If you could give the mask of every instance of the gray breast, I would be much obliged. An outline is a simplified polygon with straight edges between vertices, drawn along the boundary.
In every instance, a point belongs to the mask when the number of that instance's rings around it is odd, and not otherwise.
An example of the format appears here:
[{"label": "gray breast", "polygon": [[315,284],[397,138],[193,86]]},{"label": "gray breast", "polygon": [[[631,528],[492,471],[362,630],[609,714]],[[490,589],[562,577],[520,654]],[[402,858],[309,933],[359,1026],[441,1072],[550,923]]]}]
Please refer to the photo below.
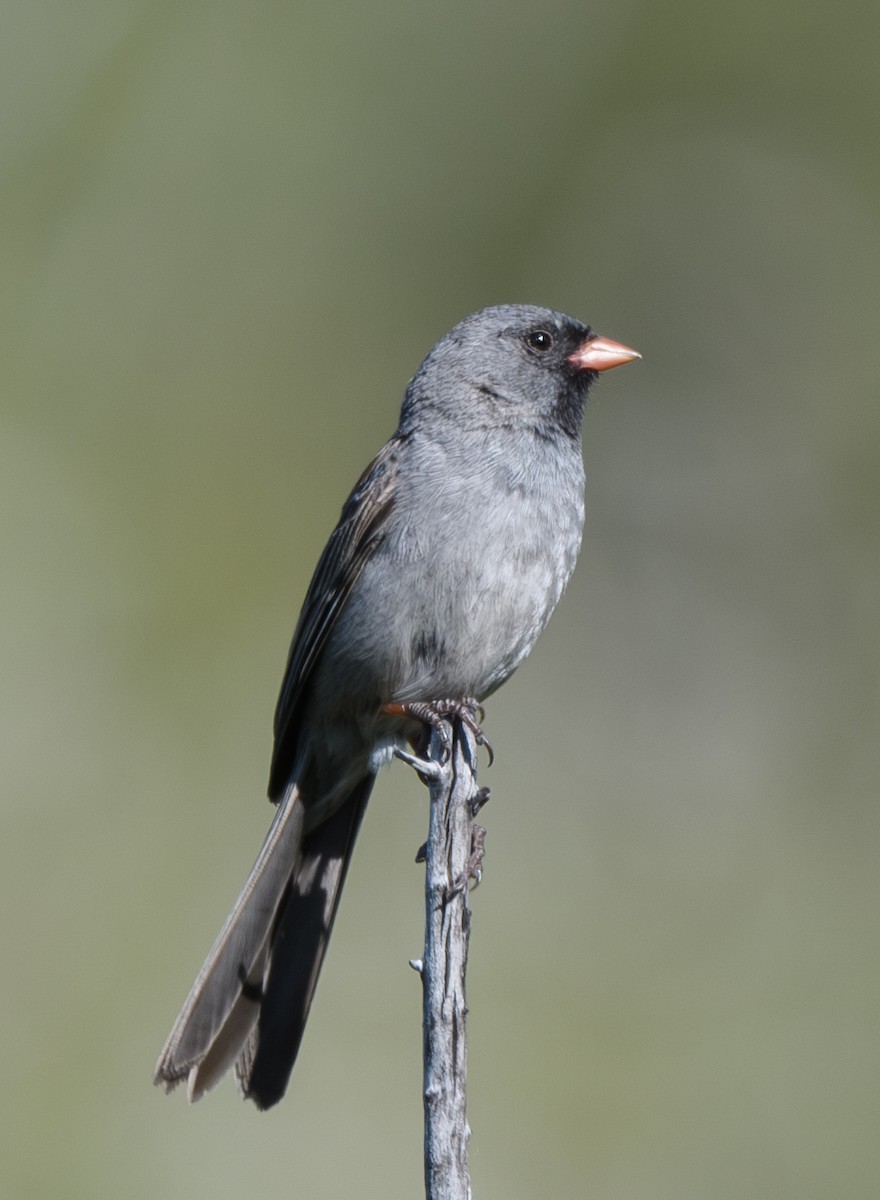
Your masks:
[{"label": "gray breast", "polygon": [[499,453],[496,438],[484,454],[469,455],[469,472],[450,460],[447,447],[424,455],[420,470],[404,481],[385,540],[366,569],[332,640],[336,654],[344,647],[348,673],[353,669],[384,699],[415,700],[487,695],[505,681],[528,653],[549,618],[571,574],[579,547],[583,520],[583,471],[579,451],[560,456],[558,447],[539,443],[526,454]]}]

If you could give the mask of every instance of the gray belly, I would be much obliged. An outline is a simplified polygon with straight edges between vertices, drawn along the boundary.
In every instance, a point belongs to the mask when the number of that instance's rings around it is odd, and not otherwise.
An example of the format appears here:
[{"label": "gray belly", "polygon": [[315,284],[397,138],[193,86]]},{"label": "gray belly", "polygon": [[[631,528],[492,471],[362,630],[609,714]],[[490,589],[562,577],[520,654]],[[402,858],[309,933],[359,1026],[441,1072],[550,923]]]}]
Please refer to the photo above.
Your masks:
[{"label": "gray belly", "polygon": [[349,695],[356,691],[365,703],[469,697],[483,699],[503,683],[530,651],[549,618],[571,574],[579,548],[583,516],[582,474],[579,459],[564,488],[541,489],[553,498],[541,504],[523,487],[504,490],[498,503],[479,503],[481,496],[459,496],[443,506],[436,519],[422,524],[417,534],[403,520],[394,521],[372,560],[367,564],[327,643],[321,665],[322,682]]}]

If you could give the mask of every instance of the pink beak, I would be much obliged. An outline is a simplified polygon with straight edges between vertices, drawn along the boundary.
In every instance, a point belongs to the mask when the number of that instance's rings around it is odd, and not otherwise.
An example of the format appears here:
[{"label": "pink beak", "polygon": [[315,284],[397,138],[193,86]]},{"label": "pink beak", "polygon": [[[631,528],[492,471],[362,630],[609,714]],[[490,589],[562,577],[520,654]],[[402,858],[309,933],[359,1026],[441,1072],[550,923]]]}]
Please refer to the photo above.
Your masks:
[{"label": "pink beak", "polygon": [[599,372],[619,366],[642,357],[639,353],[612,339],[596,334],[590,334],[580,346],[566,359],[569,364],[582,370],[590,370]]}]

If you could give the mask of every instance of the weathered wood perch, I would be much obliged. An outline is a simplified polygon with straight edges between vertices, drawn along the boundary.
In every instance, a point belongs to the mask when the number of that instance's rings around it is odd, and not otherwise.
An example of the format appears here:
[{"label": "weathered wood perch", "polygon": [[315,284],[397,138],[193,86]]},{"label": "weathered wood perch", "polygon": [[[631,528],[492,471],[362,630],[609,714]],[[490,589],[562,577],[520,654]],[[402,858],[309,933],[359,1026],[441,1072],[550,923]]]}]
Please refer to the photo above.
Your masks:
[{"label": "weathered wood perch", "polygon": [[467,1068],[466,1005],[466,973],[471,917],[467,901],[470,880],[479,880],[484,832],[473,820],[489,793],[478,787],[476,773],[476,737],[464,722],[454,719],[432,730],[427,760],[404,758],[419,771],[430,792],[429,839],[418,855],[426,862],[425,902],[426,916],[424,959],[411,963],[421,976],[423,988],[423,1076],[425,1179],[427,1200],[471,1200],[468,1160],[469,1129],[466,1111]]}]

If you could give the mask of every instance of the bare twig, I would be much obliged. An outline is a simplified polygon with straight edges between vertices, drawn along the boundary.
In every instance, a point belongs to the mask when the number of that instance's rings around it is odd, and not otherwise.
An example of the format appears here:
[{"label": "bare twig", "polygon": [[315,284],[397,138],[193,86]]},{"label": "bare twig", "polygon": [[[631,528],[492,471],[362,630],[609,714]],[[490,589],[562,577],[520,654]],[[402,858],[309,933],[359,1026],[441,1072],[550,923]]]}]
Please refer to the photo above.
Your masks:
[{"label": "bare twig", "polygon": [[473,730],[457,718],[449,727],[432,730],[428,756],[429,770],[419,770],[430,791],[431,808],[429,836],[422,853],[426,863],[426,935],[423,961],[411,963],[421,976],[423,985],[423,1028],[426,1200],[471,1200],[468,1162],[469,1129],[466,1114],[467,1057],[465,980],[471,915],[467,900],[470,878],[477,875],[482,855],[482,829],[475,838],[474,815],[488,794],[478,788],[476,780],[476,742]]}]

